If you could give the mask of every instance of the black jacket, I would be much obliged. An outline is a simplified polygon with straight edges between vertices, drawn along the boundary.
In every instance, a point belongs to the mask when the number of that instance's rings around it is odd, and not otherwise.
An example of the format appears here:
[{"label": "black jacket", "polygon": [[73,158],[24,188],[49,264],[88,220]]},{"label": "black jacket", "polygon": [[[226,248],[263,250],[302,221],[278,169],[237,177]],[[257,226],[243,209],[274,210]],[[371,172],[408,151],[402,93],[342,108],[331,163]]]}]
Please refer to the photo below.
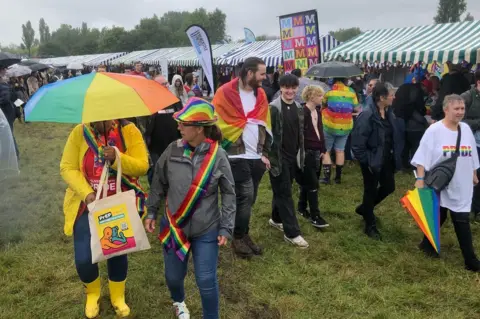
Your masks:
[{"label": "black jacket", "polygon": [[[367,165],[371,168],[373,172],[380,172],[382,168],[384,160],[384,154],[385,132],[377,106],[372,101],[370,106],[366,111],[361,112],[357,119],[353,130],[351,134],[351,148],[355,157],[362,164]],[[396,170],[402,169],[401,162],[402,145],[401,141],[402,137],[401,132],[398,126],[396,117],[390,107],[386,112],[386,117],[390,123],[393,129],[393,154]]]},{"label": "black jacket", "polygon": [[14,106],[13,101],[15,101],[16,97],[9,84],[4,82],[0,82],[0,107],[4,114],[11,127],[12,127],[16,117],[15,108],[15,104]]},{"label": "black jacket", "polygon": [[397,91],[392,106],[394,113],[396,117],[404,120],[405,122],[406,131],[424,132],[428,126],[427,120],[425,118],[426,113],[425,98],[424,100],[425,95],[420,84],[407,83],[400,86]]},{"label": "black jacket", "polygon": [[439,121],[444,118],[443,105],[443,101],[446,96],[452,94],[456,94],[460,95],[466,91],[470,89],[470,84],[467,78],[462,73],[458,72],[458,73],[447,74],[442,78],[441,83],[441,87],[437,101],[435,105],[431,109],[431,113],[432,119]]},{"label": "black jacket", "polygon": [[164,114],[155,113],[150,118],[146,128],[145,137],[149,151],[159,157],[172,142],[180,138],[181,136],[178,130],[177,122],[172,117],[174,112],[179,111],[182,107],[181,103],[179,102],[164,110]]}]

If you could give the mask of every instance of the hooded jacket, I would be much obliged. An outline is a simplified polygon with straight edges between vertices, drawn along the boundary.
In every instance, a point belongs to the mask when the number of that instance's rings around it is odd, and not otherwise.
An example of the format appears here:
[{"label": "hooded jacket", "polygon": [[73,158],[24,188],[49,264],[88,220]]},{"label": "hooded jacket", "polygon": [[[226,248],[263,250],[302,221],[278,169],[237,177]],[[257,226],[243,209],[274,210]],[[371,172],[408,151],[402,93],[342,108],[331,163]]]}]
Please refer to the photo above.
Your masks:
[{"label": "hooded jacket", "polygon": [[[170,88],[170,91],[178,98],[179,98],[182,103],[182,105],[185,105],[187,103],[188,99],[188,95],[184,87],[184,83],[181,76],[177,74],[173,76]],[[177,80],[180,80],[181,84],[180,86],[182,90],[182,94],[179,95],[176,87],[175,84]]]},{"label": "hooded jacket", "polygon": [[[194,238],[202,235],[216,228],[220,229],[218,234],[231,240],[234,226],[236,207],[235,186],[227,155],[223,149],[219,148],[207,190],[198,201],[193,215],[183,228],[185,235],[189,238]],[[210,144],[204,142],[197,146],[192,158],[185,155],[183,142],[180,138],[169,145],[156,164],[154,177],[147,202],[148,219],[155,219],[162,200],[166,199],[170,210],[174,215],[180,206],[188,192],[192,183],[196,176],[209,149]],[[218,206],[219,187],[221,198],[221,210]],[[162,217],[161,226],[166,227],[166,219]]]}]

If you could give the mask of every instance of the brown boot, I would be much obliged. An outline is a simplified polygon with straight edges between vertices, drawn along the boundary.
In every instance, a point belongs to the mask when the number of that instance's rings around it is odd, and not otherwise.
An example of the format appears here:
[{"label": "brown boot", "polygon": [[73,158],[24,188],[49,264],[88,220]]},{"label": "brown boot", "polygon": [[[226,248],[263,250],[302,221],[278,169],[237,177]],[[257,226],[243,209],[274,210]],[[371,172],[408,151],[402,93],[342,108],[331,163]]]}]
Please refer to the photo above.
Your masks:
[{"label": "brown boot", "polygon": [[243,239],[244,243],[250,248],[255,255],[262,255],[263,253],[263,249],[252,241],[251,237],[247,234],[246,234]]},{"label": "brown boot", "polygon": [[250,247],[242,240],[244,239],[233,239],[232,243],[232,247],[236,255],[242,258],[248,258],[253,257],[254,253]]}]

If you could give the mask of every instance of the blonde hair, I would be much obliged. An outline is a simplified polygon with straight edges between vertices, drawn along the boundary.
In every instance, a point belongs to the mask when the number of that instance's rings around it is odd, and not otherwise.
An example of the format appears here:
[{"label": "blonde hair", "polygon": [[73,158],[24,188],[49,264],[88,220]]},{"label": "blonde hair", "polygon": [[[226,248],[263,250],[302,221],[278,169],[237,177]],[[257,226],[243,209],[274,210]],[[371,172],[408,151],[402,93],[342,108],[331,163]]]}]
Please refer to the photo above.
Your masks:
[{"label": "blonde hair", "polygon": [[307,85],[303,90],[301,96],[304,102],[307,102],[314,97],[324,95],[325,92],[324,91],[321,87],[313,85]]}]

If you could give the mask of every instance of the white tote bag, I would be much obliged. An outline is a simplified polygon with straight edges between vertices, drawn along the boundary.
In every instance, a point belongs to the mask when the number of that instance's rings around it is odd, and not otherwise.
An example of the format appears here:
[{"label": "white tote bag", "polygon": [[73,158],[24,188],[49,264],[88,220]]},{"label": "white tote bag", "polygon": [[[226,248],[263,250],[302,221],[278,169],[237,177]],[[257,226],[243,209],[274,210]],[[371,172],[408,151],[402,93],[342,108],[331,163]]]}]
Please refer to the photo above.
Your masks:
[{"label": "white tote bag", "polygon": [[[116,190],[116,194],[112,196],[107,197],[108,187],[108,176],[109,166],[108,161],[104,166],[97,191],[95,201],[88,205],[89,216],[89,223],[91,235],[91,240],[92,264],[114,257],[134,252],[150,249],[150,245],[136,206],[135,190],[130,190],[126,192],[122,192],[121,187],[122,165],[119,150],[115,147],[117,165]],[[103,198],[100,200],[100,195],[103,190]]]}]

